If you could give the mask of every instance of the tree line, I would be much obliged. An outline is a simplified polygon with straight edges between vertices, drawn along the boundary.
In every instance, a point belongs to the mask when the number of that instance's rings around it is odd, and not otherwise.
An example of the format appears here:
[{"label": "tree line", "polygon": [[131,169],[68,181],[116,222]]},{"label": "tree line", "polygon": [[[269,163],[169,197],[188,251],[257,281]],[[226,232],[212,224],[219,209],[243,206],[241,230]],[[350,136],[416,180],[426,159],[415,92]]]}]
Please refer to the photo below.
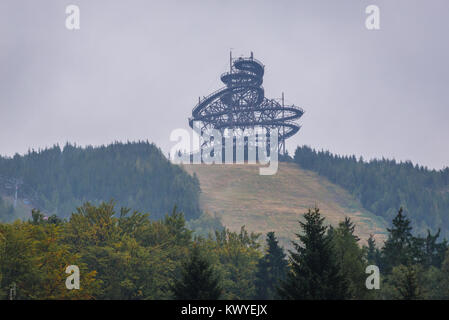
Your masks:
[{"label": "tree line", "polygon": [[366,209],[377,215],[384,217],[387,221],[391,221],[395,215],[398,208],[402,207],[404,211],[412,220],[413,226],[416,232],[425,232],[428,228],[435,233],[440,228],[443,236],[449,237],[449,167],[442,170],[431,170],[422,166],[414,165],[410,162],[396,162],[395,160],[377,159],[366,161],[362,158],[358,159],[354,156],[338,156],[326,151],[318,151],[306,146],[296,148],[294,160],[299,166],[305,169],[314,171],[347,190],[357,198]]},{"label": "tree line", "polygon": [[[96,205],[85,203],[65,220],[54,215],[49,217],[34,209],[31,220],[0,224],[0,298],[9,299],[11,286],[16,287],[14,299],[315,299],[449,299],[449,258],[447,241],[439,239],[439,235],[428,232],[426,237],[415,237],[412,232],[411,222],[401,209],[396,215],[388,232],[388,238],[382,246],[377,246],[372,236],[363,247],[355,233],[356,225],[348,218],[333,227],[328,225],[318,208],[308,210],[298,224],[297,237],[288,253],[280,246],[273,231],[266,234],[265,245],[261,245],[261,235],[248,232],[243,226],[239,232],[232,232],[225,228],[205,236],[196,236],[186,226],[184,215],[175,208],[159,220],[150,220],[148,214],[123,208],[117,211],[113,201]],[[67,265],[78,265],[81,277],[79,290],[67,290],[65,285]],[[380,270],[380,290],[366,288],[367,265],[377,265]]]},{"label": "tree line", "polygon": [[[200,186],[196,176],[191,176],[180,167],[169,162],[155,145],[147,142],[113,143],[107,146],[94,147],[90,146],[83,148],[68,144],[61,149],[58,145],[38,151],[32,150],[22,156],[17,154],[11,158],[0,157],[0,194],[14,196],[15,187],[7,189],[2,186],[2,181],[19,181],[19,198],[27,200],[33,208],[37,208],[49,215],[55,214],[64,218],[77,207],[86,202],[98,204],[113,199],[121,206],[150,211],[153,219],[159,219],[176,204],[184,213],[187,219],[197,219],[201,214],[199,203]],[[14,211],[3,207],[0,199],[0,221],[14,221]]]}]

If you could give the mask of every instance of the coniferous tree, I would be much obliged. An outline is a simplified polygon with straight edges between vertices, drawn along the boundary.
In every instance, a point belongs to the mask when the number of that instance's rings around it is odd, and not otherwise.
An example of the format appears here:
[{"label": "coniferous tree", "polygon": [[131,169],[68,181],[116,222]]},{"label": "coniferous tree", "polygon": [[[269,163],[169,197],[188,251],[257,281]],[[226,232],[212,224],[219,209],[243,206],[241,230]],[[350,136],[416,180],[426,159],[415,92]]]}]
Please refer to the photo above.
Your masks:
[{"label": "coniferous tree", "polygon": [[411,263],[413,258],[413,245],[414,239],[411,232],[412,228],[410,225],[410,221],[403,212],[403,208],[400,208],[399,212],[392,222],[392,228],[387,228],[389,235],[385,243],[382,251],[384,264],[383,265],[387,271],[391,270],[394,266],[403,265],[407,265]]},{"label": "coniferous tree", "polygon": [[278,299],[278,288],[280,281],[284,280],[287,273],[288,263],[283,249],[279,246],[276,238],[274,232],[269,232],[266,239],[267,245],[267,251],[264,257],[259,260],[256,276],[256,299],[267,300]]},{"label": "coniferous tree", "polygon": [[218,278],[211,264],[206,258],[202,256],[199,246],[194,246],[190,254],[188,261],[183,263],[180,279],[175,280],[172,290],[174,294],[175,299],[180,300],[218,300],[221,294],[221,289]]},{"label": "coniferous tree", "polygon": [[425,268],[432,266],[440,268],[445,258],[445,255],[448,248],[446,238],[442,242],[436,243],[440,235],[440,230],[438,230],[433,236],[430,231],[431,230],[427,230],[427,234],[426,238],[419,238],[421,246],[415,249],[418,252],[420,260]]},{"label": "coniferous tree", "polygon": [[334,255],[331,238],[326,235],[327,228],[324,224],[324,220],[321,216],[317,207],[313,210],[310,209],[304,216],[305,222],[300,221],[301,231],[297,236],[300,241],[299,243],[293,242],[295,251],[290,251],[290,259],[291,269],[287,276],[286,280],[282,282],[279,293],[282,298],[295,300],[308,299],[328,300],[331,299],[344,299],[348,297],[348,291],[347,284],[342,274]]},{"label": "coniferous tree", "polygon": [[367,241],[367,246],[365,247],[366,253],[366,259],[368,263],[368,264],[373,265],[379,266],[381,254],[379,249],[376,246],[376,242],[374,237],[371,233],[370,236]]},{"label": "coniferous tree", "polygon": [[[150,211],[152,219],[160,219],[176,204],[185,215],[186,219],[198,218],[201,214],[199,203],[199,196],[200,188],[198,178],[190,176],[182,167],[171,164],[156,145],[145,142],[135,142],[121,143],[117,142],[107,146],[82,148],[68,144],[62,148],[55,146],[51,148],[31,152],[22,156],[17,155],[13,158],[4,158],[0,156],[0,176],[8,181],[20,177],[23,181],[20,187],[19,197],[27,200],[32,207],[39,208],[48,214],[55,214],[62,218],[66,218],[77,207],[88,201],[94,204],[115,199],[118,205],[135,209],[141,211]],[[0,199],[0,221],[12,221],[16,219],[13,206],[3,209]],[[9,190],[6,195],[14,196]]]},{"label": "coniferous tree", "polygon": [[359,238],[354,234],[355,226],[349,218],[345,218],[332,233],[332,239],[334,251],[342,274],[348,285],[349,298],[354,299],[361,299],[368,298],[369,293],[365,285],[365,280],[366,276],[365,272],[366,264],[364,258],[364,251],[358,244]]},{"label": "coniferous tree", "polygon": [[344,221],[340,222],[339,224],[339,228],[345,233],[349,235],[357,242],[361,240],[360,239],[359,237],[355,235],[355,225],[351,220],[349,217],[345,217]]},{"label": "coniferous tree", "polygon": [[448,278],[449,270],[449,250],[445,259],[442,263],[441,268],[438,268],[434,266],[430,266],[423,274],[423,279],[422,281],[425,293],[424,299],[435,300],[449,300],[449,276]]},{"label": "coniferous tree", "polygon": [[[449,193],[441,191],[449,188],[449,167],[442,170],[431,170],[422,166],[414,165],[409,161],[401,162],[385,159],[374,159],[366,162],[362,158],[358,159],[354,156],[341,156],[333,154],[328,151],[318,151],[306,146],[296,148],[294,161],[304,169],[311,170],[325,177],[344,188],[359,199],[364,208],[378,215],[390,220],[395,216],[400,205],[407,207],[407,214],[413,221],[413,228],[420,233],[424,232],[428,229],[435,233],[441,226],[449,226]],[[442,228],[442,236],[449,237],[449,229]]]}]

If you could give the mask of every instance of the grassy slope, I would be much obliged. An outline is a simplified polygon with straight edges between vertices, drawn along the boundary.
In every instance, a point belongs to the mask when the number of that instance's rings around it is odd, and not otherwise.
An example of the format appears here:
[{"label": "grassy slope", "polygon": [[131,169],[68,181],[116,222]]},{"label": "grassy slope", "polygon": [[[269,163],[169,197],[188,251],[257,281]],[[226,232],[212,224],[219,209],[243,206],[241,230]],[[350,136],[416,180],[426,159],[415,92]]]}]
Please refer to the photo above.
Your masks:
[{"label": "grassy slope", "polygon": [[199,178],[202,192],[200,198],[202,209],[208,213],[217,215],[225,226],[234,231],[238,231],[243,224],[248,230],[265,233],[269,231],[275,231],[283,245],[289,246],[289,240],[294,239],[299,226],[297,221],[308,208],[318,206],[328,222],[334,225],[348,216],[356,223],[356,232],[364,243],[370,234],[374,234],[378,242],[384,241],[386,223],[383,219],[363,209],[359,202],[343,189],[333,184],[326,179],[310,171],[302,170],[296,164],[280,163],[278,173],[272,176],[261,176],[258,171],[259,165],[183,165],[190,174],[196,173]]}]

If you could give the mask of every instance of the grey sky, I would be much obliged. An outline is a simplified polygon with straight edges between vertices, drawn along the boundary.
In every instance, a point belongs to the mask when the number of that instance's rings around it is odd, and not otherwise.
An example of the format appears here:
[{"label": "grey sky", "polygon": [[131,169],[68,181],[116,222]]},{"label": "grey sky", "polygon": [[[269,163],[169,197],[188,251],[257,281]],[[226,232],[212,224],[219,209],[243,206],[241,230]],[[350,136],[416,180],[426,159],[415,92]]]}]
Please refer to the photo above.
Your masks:
[{"label": "grey sky", "polygon": [[[291,153],[299,143],[341,154],[356,154],[367,159],[385,157],[411,161],[438,169],[449,165],[449,89],[448,1],[374,0],[278,1],[205,1],[102,1],[98,0],[46,1],[1,0],[0,5],[0,154],[9,155],[68,141],[83,145],[142,139],[154,142],[167,153],[173,144],[169,140],[170,132],[176,128],[188,128],[187,120],[199,95],[206,95],[222,86],[218,75],[227,70],[229,50],[233,48],[234,55],[254,53],[266,66],[264,86],[267,97],[274,98],[285,92],[287,101],[303,107],[306,111],[300,132],[286,143]],[[65,6],[76,3],[81,9],[81,31],[68,31],[65,27]],[[365,27],[365,6],[377,4],[381,11],[381,31],[368,31]]]}]

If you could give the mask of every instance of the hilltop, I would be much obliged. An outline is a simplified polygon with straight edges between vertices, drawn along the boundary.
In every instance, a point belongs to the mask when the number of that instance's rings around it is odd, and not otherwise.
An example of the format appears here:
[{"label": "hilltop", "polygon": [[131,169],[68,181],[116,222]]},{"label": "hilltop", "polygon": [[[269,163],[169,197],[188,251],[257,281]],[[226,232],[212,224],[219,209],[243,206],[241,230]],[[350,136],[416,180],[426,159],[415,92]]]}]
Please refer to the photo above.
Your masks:
[{"label": "hilltop", "polygon": [[[86,201],[96,204],[114,199],[117,205],[149,213],[152,219],[160,219],[176,205],[195,229],[209,230],[221,223],[235,232],[244,225],[251,231],[262,232],[275,231],[284,245],[288,245],[298,229],[297,221],[307,209],[318,206],[329,224],[335,225],[346,217],[350,217],[357,225],[356,233],[365,241],[373,233],[380,242],[385,238],[385,229],[401,206],[412,221],[415,234],[425,235],[428,228],[434,234],[441,228],[441,237],[449,237],[449,168],[437,171],[411,164],[382,159],[366,161],[350,156],[338,156],[325,151],[317,151],[307,147],[297,147],[293,162],[280,162],[277,174],[270,176],[260,176],[258,165],[185,165],[181,167],[171,163],[155,145],[147,142],[119,143],[96,147],[80,147],[68,144],[62,148],[58,146],[8,158],[0,156],[0,221],[11,221],[18,218],[29,219],[31,207],[40,209],[47,215],[55,214],[65,219]],[[18,190],[17,207],[12,211],[16,186]]]},{"label": "hilltop", "polygon": [[449,237],[449,184],[449,167],[441,170],[430,169],[408,161],[403,162],[389,159],[373,159],[366,161],[362,158],[358,159],[354,156],[342,156],[333,154],[328,151],[318,151],[303,145],[295,150],[294,162],[304,169],[312,171],[340,186],[359,199],[364,208],[388,221],[392,221],[400,207],[404,208],[404,212],[411,220],[415,234],[425,235],[429,231],[435,233],[441,232],[442,237]]},{"label": "hilltop", "polygon": [[[170,163],[156,146],[147,142],[116,143],[105,146],[91,147],[80,147],[68,144],[61,148],[57,145],[43,150],[31,151],[24,155],[17,155],[12,158],[0,157],[0,194],[5,198],[0,205],[0,221],[9,221],[29,215],[29,207],[40,209],[48,215],[55,214],[62,218],[67,217],[85,202],[97,203],[114,200],[117,205],[149,213],[152,219],[159,219],[172,210],[175,205],[184,213],[187,219],[194,219],[200,216],[199,201],[199,182],[179,167]],[[17,187],[18,191],[18,206],[12,213],[10,207]]]},{"label": "hilltop", "polygon": [[359,202],[345,190],[326,179],[311,171],[304,170],[295,164],[280,162],[277,174],[270,176],[259,176],[259,165],[237,164],[209,165],[183,165],[186,171],[197,176],[201,185],[200,202],[201,209],[207,213],[221,219],[223,225],[234,231],[238,231],[244,224],[249,231],[265,233],[269,231],[275,231],[283,245],[289,246],[289,241],[295,238],[294,233],[299,230],[298,221],[307,209],[315,206],[319,207],[327,222],[334,225],[346,217],[350,217],[357,225],[356,232],[364,243],[370,234],[374,234],[376,239],[381,242],[385,239],[385,229],[387,225],[384,219],[364,209]]}]

